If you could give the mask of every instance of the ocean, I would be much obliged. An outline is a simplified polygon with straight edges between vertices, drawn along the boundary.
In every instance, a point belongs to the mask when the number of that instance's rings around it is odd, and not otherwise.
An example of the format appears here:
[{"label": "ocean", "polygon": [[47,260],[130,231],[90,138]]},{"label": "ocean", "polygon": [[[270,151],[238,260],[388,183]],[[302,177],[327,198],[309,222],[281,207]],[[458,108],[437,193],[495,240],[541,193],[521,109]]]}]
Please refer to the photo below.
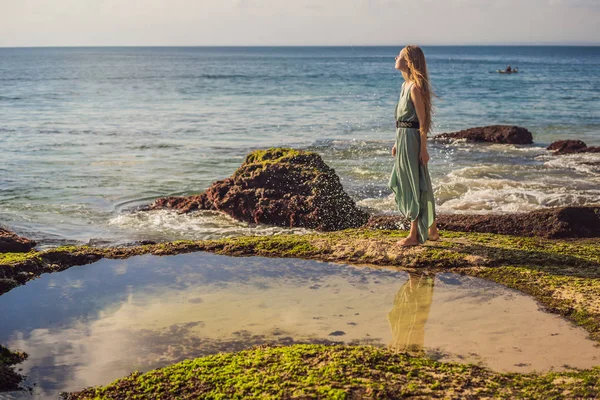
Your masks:
[{"label": "ocean", "polygon": [[[338,173],[347,192],[361,206],[378,213],[397,213],[387,183],[393,163],[390,153],[395,134],[393,114],[403,77],[393,67],[399,47],[313,47],[31,48],[0,48],[0,224],[39,242],[41,247],[72,243],[121,244],[141,240],[207,239],[246,234],[279,234],[287,229],[245,224],[209,211],[182,216],[170,211],[142,212],[137,208],[161,196],[194,194],[205,190],[213,181],[229,177],[251,150],[275,146],[289,146],[318,152]],[[524,126],[534,134],[534,146],[429,143],[431,173],[439,213],[490,213],[523,212],[549,207],[600,203],[600,154],[553,156],[544,147],[558,139],[581,139],[589,145],[600,145],[600,47],[424,47],[435,94],[434,134],[493,124]],[[494,72],[509,65],[520,68],[518,74],[504,75]]]}]

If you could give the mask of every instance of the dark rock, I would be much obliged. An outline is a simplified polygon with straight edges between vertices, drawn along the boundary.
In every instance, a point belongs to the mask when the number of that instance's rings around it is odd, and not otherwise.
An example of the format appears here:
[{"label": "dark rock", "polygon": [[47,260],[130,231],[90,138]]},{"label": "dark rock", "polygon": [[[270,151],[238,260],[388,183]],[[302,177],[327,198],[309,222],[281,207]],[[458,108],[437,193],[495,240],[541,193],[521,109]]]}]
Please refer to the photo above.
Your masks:
[{"label": "dark rock", "polygon": [[392,230],[408,230],[410,227],[410,220],[402,216],[391,216],[375,215],[370,217],[368,221],[364,227],[371,229]]},{"label": "dark rock", "polygon": [[465,139],[469,142],[485,142],[509,144],[533,144],[533,138],[531,132],[524,128],[516,126],[498,125],[492,125],[494,126],[478,127],[456,132],[440,134],[434,137],[435,140],[448,141],[452,141],[461,139]]},{"label": "dark rock", "polygon": [[325,231],[330,231],[362,226],[367,220],[369,214],[357,208],[353,200],[345,193],[338,177],[333,169],[326,165],[317,153],[278,148],[254,151],[247,156],[245,161],[231,177],[213,183],[203,194],[183,197],[169,197],[157,199],[147,210],[162,209],[174,209],[184,213],[196,210],[214,210],[223,212],[241,221],[289,227],[303,227]]},{"label": "dark rock", "polygon": [[[555,239],[562,238],[573,238],[600,237],[600,206],[588,206],[586,207],[571,207],[543,209],[525,213],[473,215],[452,214],[438,215],[437,220],[439,229],[454,231],[488,233],[504,234],[522,236],[551,238]],[[396,229],[397,224],[406,222],[404,218],[396,216],[391,217],[377,216],[371,217],[365,227],[377,229]]]},{"label": "dark rock", "polygon": [[112,244],[113,243],[107,240],[94,238],[90,238],[88,241],[87,245],[93,247],[106,247]]},{"label": "dark rock", "polygon": [[583,141],[579,140],[561,140],[551,143],[546,149],[550,151],[554,151],[554,154],[557,155],[577,153],[600,153],[600,147],[593,146],[589,148]]},{"label": "dark rock", "polygon": [[31,250],[36,244],[36,242],[19,236],[12,232],[0,227],[0,253],[11,252],[27,252]]},{"label": "dark rock", "polygon": [[[29,356],[25,353],[19,352],[14,352],[5,347],[0,344],[0,392],[11,391],[16,391],[24,389],[20,385],[24,378],[24,377],[14,370],[13,366],[22,362]],[[9,398],[13,398],[11,395]]]},{"label": "dark rock", "polygon": [[0,278],[0,294],[7,292],[14,288],[18,286],[19,284],[16,280],[12,279],[10,279]]},{"label": "dark rock", "polygon": [[587,147],[587,146],[583,141],[579,140],[559,140],[561,141],[556,141],[551,144],[547,147],[547,150],[556,152],[554,154],[563,154],[574,153],[578,152]]}]

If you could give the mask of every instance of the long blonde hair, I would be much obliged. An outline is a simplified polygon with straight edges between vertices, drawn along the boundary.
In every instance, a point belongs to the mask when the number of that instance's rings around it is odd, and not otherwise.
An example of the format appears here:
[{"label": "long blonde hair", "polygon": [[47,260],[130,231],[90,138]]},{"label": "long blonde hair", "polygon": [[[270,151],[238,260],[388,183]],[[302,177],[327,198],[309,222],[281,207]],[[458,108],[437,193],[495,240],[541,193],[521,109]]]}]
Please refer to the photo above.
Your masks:
[{"label": "long blonde hair", "polygon": [[408,73],[402,72],[405,81],[414,83],[419,91],[421,92],[425,108],[425,121],[420,121],[421,131],[427,134],[431,130],[432,122],[432,116],[434,112],[432,104],[432,97],[435,95],[431,89],[425,56],[421,48],[415,45],[409,45],[404,48],[404,57],[408,67]]}]

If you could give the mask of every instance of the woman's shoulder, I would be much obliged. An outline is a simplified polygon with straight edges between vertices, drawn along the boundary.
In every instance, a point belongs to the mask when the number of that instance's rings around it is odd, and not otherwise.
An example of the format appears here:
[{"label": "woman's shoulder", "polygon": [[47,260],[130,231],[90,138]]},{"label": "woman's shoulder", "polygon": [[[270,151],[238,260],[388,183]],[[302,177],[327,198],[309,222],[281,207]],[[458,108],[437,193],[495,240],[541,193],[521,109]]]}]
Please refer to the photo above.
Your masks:
[{"label": "woman's shoulder", "polygon": [[411,82],[410,87],[410,91],[411,95],[415,96],[419,96],[422,95],[422,92],[420,88],[413,82]]},{"label": "woman's shoulder", "polygon": [[412,92],[420,89],[418,87],[414,82],[411,81],[409,84],[409,88],[411,91]]}]

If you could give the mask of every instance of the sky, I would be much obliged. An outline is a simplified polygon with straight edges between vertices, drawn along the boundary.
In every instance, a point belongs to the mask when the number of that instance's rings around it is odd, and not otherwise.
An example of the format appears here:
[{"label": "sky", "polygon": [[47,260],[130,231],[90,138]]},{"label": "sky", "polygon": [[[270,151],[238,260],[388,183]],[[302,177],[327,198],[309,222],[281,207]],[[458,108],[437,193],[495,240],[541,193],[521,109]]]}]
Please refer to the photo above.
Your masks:
[{"label": "sky", "polygon": [[304,0],[0,0],[0,47],[47,46],[185,46],[368,45],[397,45],[411,43],[422,45],[533,44],[600,44],[600,0]]}]

